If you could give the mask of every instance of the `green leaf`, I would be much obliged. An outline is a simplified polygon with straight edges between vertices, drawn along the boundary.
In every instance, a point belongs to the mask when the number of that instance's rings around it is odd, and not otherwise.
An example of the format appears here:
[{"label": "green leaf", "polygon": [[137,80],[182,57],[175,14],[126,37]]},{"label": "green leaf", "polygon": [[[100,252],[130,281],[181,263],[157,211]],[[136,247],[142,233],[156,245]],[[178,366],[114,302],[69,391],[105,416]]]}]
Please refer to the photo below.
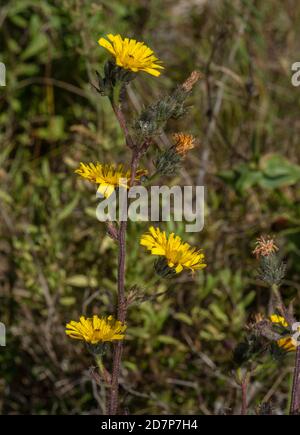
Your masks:
[{"label": "green leaf", "polygon": [[238,191],[242,193],[255,186],[259,186],[263,188],[274,189],[295,184],[300,181],[300,166],[292,163],[289,160],[278,154],[269,154],[262,157],[259,162],[259,166],[257,169],[251,162],[247,164],[244,163],[239,165],[231,170],[220,172],[218,175],[224,182],[230,185]]},{"label": "green leaf", "polygon": [[37,74],[39,70],[39,66],[35,64],[31,63],[23,63],[16,66],[15,71],[16,75],[21,76],[33,76]]},{"label": "green leaf", "polygon": [[179,313],[175,313],[173,317],[174,317],[174,319],[178,320],[187,324],[188,325],[193,325],[193,322],[191,317],[185,313],[181,312],[177,312]]},{"label": "green leaf", "polygon": [[183,351],[186,350],[186,346],[178,340],[175,338],[170,336],[164,335],[160,335],[157,337],[157,341],[163,344],[172,345],[176,346],[178,349]]},{"label": "green leaf", "polygon": [[250,291],[244,298],[243,296],[242,303],[244,307],[246,307],[251,304],[254,299],[256,295],[256,292],[254,291]]},{"label": "green leaf", "polygon": [[225,182],[229,184],[233,183],[236,179],[237,174],[236,173],[234,170],[225,170],[218,173],[218,177],[222,179]]},{"label": "green leaf", "polygon": [[237,189],[242,192],[247,190],[252,187],[258,183],[259,183],[263,176],[261,172],[252,170],[245,169],[241,174],[238,181],[237,180],[236,187]]},{"label": "green leaf", "polygon": [[48,40],[47,36],[43,33],[39,33],[33,37],[31,41],[22,54],[21,57],[22,60],[26,60],[29,58],[41,53],[41,52],[45,50],[48,45]]},{"label": "green leaf", "polygon": [[66,279],[66,284],[68,284],[75,287],[91,287],[96,288],[97,286],[97,280],[94,278],[86,277],[88,276],[77,274],[79,275],[74,275]]},{"label": "green leaf", "polygon": [[79,201],[80,195],[78,194],[76,194],[73,199],[67,206],[63,208],[59,214],[58,213],[57,220],[58,222],[63,220],[67,218],[73,211],[76,207]]},{"label": "green leaf", "polygon": [[72,296],[67,297],[67,296],[65,297],[61,297],[59,301],[61,305],[66,306],[74,305],[76,301],[75,297],[70,297]]},{"label": "green leaf", "polygon": [[218,305],[217,303],[212,303],[209,308],[215,318],[224,324],[228,324],[228,318],[226,315],[221,309]]},{"label": "green leaf", "polygon": [[1,200],[9,204],[13,203],[13,199],[8,193],[3,190],[0,190],[0,200]]},{"label": "green leaf", "polygon": [[260,186],[268,188],[276,188],[295,184],[300,181],[300,166],[292,163],[281,155],[274,154],[270,154],[263,157],[260,162],[260,167],[263,174],[264,175],[260,182]]}]

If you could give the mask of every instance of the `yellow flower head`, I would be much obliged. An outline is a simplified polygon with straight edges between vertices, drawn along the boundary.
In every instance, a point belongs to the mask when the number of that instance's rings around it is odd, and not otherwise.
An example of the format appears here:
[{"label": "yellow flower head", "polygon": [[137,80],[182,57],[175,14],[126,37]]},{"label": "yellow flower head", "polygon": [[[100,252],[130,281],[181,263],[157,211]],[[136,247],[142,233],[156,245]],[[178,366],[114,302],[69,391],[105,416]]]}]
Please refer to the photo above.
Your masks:
[{"label": "yellow flower head", "polygon": [[272,314],[271,316],[270,314],[270,319],[273,324],[281,326],[284,328],[287,328],[288,326],[288,324],[284,318],[285,317],[280,316],[276,314]]},{"label": "yellow flower head", "polygon": [[193,271],[204,268],[207,266],[203,261],[205,255],[195,248],[193,248],[187,243],[183,242],[181,238],[172,233],[168,236],[158,228],[151,226],[149,229],[149,233],[144,234],[141,238],[140,243],[141,245],[146,247],[154,255],[163,256],[165,257],[169,267],[174,269],[177,274],[185,268],[189,269]]},{"label": "yellow flower head", "polygon": [[[87,163],[89,164],[80,163],[80,167],[74,172],[76,173],[92,182],[99,184],[98,192],[102,194],[106,199],[114,192],[115,188],[121,186],[127,188],[131,177],[131,171],[125,171],[122,164],[118,165],[105,164],[103,165],[99,163]],[[145,170],[138,170],[135,177],[134,181],[138,182],[142,176],[148,172]]]},{"label": "yellow flower head", "polygon": [[106,342],[111,342],[117,340],[122,340],[124,337],[124,333],[126,329],[126,325],[115,319],[111,315],[106,318],[100,318],[96,315],[94,315],[93,318],[86,318],[82,315],[79,322],[72,321],[66,325],[66,334],[71,338],[85,341],[87,343],[95,345],[96,344]]},{"label": "yellow flower head", "polygon": [[159,69],[163,69],[157,57],[155,57],[153,51],[142,42],[137,42],[135,39],[123,38],[119,35],[108,34],[107,37],[110,40],[108,41],[102,37],[98,40],[99,45],[107,49],[115,58],[116,64],[121,67],[135,72],[144,71],[154,76],[159,76],[160,72]]},{"label": "yellow flower head", "polygon": [[173,139],[175,143],[175,148],[177,153],[183,156],[185,156],[189,150],[193,149],[195,145],[195,139],[192,135],[181,133],[177,133],[173,134]]},{"label": "yellow flower head", "polygon": [[[282,349],[288,352],[295,351],[297,346],[296,347],[297,343],[296,340],[291,337],[284,337],[278,340],[277,341],[277,345]],[[280,326],[284,328],[288,328],[288,324],[284,318],[284,317],[274,314],[269,317],[272,323],[272,324]]]}]

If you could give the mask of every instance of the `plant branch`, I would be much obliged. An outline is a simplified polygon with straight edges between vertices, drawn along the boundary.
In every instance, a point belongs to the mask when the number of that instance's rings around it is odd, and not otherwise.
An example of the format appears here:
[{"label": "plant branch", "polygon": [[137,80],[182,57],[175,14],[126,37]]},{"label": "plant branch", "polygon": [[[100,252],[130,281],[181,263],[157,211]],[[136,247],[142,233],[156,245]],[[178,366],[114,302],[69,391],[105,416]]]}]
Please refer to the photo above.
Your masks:
[{"label": "plant branch", "polygon": [[[298,414],[300,411],[300,346],[297,346],[295,360],[293,378],[292,392],[290,410],[290,414]],[[278,307],[281,313],[288,322],[291,327],[295,320],[286,308],[282,300],[278,285],[273,284],[271,289],[272,293],[271,297],[275,302],[275,307]]]},{"label": "plant branch", "polygon": [[292,396],[291,401],[290,414],[299,414],[300,410],[300,346],[298,345],[297,347],[295,359],[295,364],[293,377]]},{"label": "plant branch", "polygon": [[111,102],[112,106],[116,117],[123,132],[125,137],[127,146],[131,149],[134,149],[134,142],[129,132],[123,112],[120,104],[115,104],[112,100]]},{"label": "plant branch", "polygon": [[[125,272],[126,250],[126,236],[127,222],[125,221],[121,223],[119,233],[119,247],[118,270],[118,320],[125,324],[126,316],[126,310],[125,283]],[[119,379],[120,372],[121,362],[123,348],[123,343],[121,339],[115,346],[114,350],[113,359],[113,365],[110,396],[108,415],[117,415],[118,405]]]},{"label": "plant branch", "polygon": [[[127,306],[127,302],[125,292],[125,279],[126,257],[126,243],[127,221],[121,221],[118,233],[119,250],[118,263],[118,283],[117,287],[118,293],[118,320],[124,323],[126,322]],[[119,381],[123,348],[123,344],[122,340],[115,344],[113,359],[113,367],[112,372],[110,396],[108,408],[108,415],[116,415],[118,411]],[[121,108],[120,104],[115,104],[112,100],[112,107],[126,138],[126,143],[128,147],[132,149],[131,171],[131,175],[129,183],[129,189],[134,183],[137,169],[140,156],[137,152],[130,134],[127,127],[125,118]]]},{"label": "plant branch", "polygon": [[250,374],[246,373],[243,379],[241,384],[242,396],[241,415],[247,415],[247,393],[249,381],[249,375]]}]

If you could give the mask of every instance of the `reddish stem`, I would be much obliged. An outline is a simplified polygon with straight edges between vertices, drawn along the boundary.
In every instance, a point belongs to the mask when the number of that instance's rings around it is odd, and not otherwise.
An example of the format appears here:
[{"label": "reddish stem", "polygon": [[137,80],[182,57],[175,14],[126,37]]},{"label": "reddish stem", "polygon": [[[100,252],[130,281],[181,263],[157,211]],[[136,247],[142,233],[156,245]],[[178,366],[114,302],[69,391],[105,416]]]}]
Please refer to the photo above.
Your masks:
[{"label": "reddish stem", "polygon": [[297,346],[297,347],[295,359],[295,365],[293,379],[292,396],[291,401],[290,414],[295,414],[299,413],[300,409],[300,345]]},{"label": "reddish stem", "polygon": [[[122,221],[120,225],[118,241],[119,240],[118,274],[118,319],[124,324],[126,320],[127,308],[127,303],[125,293],[125,277],[126,255],[126,239],[127,221]],[[120,372],[123,347],[123,342],[122,340],[115,344],[113,359],[113,365],[111,387],[109,404],[108,409],[108,415],[116,415],[118,411],[119,381]],[[136,175],[139,158],[137,154],[133,152],[131,164],[131,177],[129,183],[129,188],[133,185]]]},{"label": "reddish stem", "polygon": [[132,149],[134,149],[134,143],[127,127],[126,120],[123,113],[120,105],[117,107],[116,108],[113,104],[113,109],[116,117],[118,121],[120,126],[123,131],[126,141],[127,146]]},{"label": "reddish stem", "polygon": [[248,375],[246,374],[243,380],[241,385],[242,393],[242,402],[241,411],[241,415],[247,415],[247,394],[248,384],[249,378],[248,380]]}]

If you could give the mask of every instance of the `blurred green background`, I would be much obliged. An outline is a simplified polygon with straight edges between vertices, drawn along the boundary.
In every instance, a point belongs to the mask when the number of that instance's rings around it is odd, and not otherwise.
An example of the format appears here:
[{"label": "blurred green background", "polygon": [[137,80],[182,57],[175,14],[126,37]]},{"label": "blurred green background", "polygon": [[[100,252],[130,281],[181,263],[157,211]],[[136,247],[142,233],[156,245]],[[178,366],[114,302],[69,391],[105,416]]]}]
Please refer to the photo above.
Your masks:
[{"label": "blurred green background", "polygon": [[[97,386],[89,374],[94,362],[81,343],[69,341],[64,332],[65,323],[81,315],[104,314],[115,311],[117,247],[106,234],[105,226],[95,219],[95,186],[87,186],[73,173],[80,161],[127,162],[130,157],[108,101],[97,94],[91,86],[108,55],[97,43],[100,36],[115,33],[145,41],[164,62],[165,72],[159,79],[141,73],[128,90],[126,113],[130,120],[145,105],[172,89],[196,68],[204,77],[194,90],[187,116],[168,124],[168,130],[157,141],[160,147],[167,146],[172,132],[183,131],[196,135],[200,144],[189,155],[179,176],[173,179],[160,179],[161,184],[204,184],[206,188],[205,228],[202,232],[185,234],[183,223],[160,224],[163,229],[174,230],[189,242],[204,249],[209,267],[193,276],[181,274],[172,283],[154,278],[152,258],[139,245],[139,236],[148,228],[146,223],[129,223],[127,287],[137,285],[148,295],[171,288],[170,294],[155,301],[134,305],[129,310],[129,327],[121,379],[121,407],[130,413],[153,414],[201,414],[240,413],[241,396],[232,359],[233,350],[244,334],[246,325],[256,312],[267,313],[269,290],[256,279],[257,262],[251,253],[256,238],[262,233],[272,233],[276,238],[288,270],[282,289],[285,302],[295,301],[295,309],[299,316],[300,270],[300,146],[300,89],[291,85],[291,64],[300,60],[300,3],[296,0],[177,0],[112,1],[104,0],[11,0],[0,3],[0,59],[7,67],[7,86],[0,89],[0,319],[7,326],[7,346],[0,348],[0,412],[4,414],[69,414],[105,412],[105,388]],[[259,363],[249,389],[249,400],[252,413],[262,401],[271,400],[275,413],[286,412],[294,357],[288,356],[285,365],[266,358]],[[152,157],[150,152],[142,164],[150,170]],[[109,370],[111,358],[109,353],[104,361]]]}]

